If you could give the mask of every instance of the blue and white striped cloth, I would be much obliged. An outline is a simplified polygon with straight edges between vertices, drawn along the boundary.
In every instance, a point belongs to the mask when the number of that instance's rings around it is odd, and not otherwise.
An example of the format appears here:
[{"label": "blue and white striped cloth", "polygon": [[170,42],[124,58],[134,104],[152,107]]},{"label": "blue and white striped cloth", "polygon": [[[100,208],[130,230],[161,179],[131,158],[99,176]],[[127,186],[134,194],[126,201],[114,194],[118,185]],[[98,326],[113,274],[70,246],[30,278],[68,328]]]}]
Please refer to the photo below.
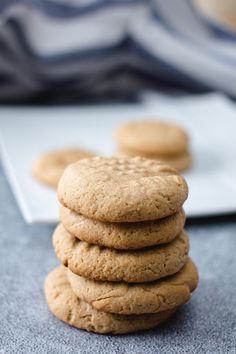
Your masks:
[{"label": "blue and white striped cloth", "polygon": [[157,88],[159,83],[199,90],[205,89],[222,91],[236,98],[236,33],[224,30],[201,15],[190,0],[0,0],[0,101],[30,99],[42,95],[76,96],[76,98],[116,91],[120,93],[140,89],[147,84]]}]

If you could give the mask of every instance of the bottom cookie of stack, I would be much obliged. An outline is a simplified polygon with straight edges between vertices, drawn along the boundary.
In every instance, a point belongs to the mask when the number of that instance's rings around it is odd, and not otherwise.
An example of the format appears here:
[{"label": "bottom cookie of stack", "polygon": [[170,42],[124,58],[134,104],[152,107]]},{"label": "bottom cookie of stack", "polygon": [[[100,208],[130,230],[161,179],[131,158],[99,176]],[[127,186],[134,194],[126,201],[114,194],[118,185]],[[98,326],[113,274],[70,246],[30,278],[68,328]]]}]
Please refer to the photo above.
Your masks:
[{"label": "bottom cookie of stack", "polygon": [[58,318],[68,324],[80,329],[102,334],[110,333],[115,334],[122,334],[145,330],[152,328],[158,325],[169,318],[176,310],[176,308],[158,313],[153,314],[133,315],[121,315],[108,313],[97,310],[87,303],[79,299],[73,292],[67,278],[66,270],[62,265],[48,274],[45,283],[45,294],[48,305],[52,313]]},{"label": "bottom cookie of stack", "polygon": [[[159,282],[155,282],[149,285],[145,284],[115,284],[109,283],[105,284],[88,280],[88,284],[84,284],[85,279],[73,274],[69,270],[62,266],[55,269],[47,276],[45,284],[45,292],[48,305],[52,313],[61,320],[75,327],[97,333],[107,333],[120,334],[134,332],[153,328],[169,318],[176,310],[180,305],[188,301],[192,292],[196,288],[198,281],[198,277],[197,270],[193,262],[189,259],[183,270],[177,274]],[[146,292],[147,298],[144,302],[144,307],[139,308],[139,296],[141,295],[144,301],[144,294],[141,292]],[[92,301],[88,294],[85,295],[89,285],[91,292],[95,294],[96,301]],[[105,290],[105,286],[110,294],[100,294],[101,304],[99,301],[99,292]],[[150,301],[150,307],[149,312],[156,311],[155,313],[144,313],[144,308],[148,311],[148,301]],[[111,286],[115,287],[112,294]],[[132,296],[135,292],[137,296]]]}]

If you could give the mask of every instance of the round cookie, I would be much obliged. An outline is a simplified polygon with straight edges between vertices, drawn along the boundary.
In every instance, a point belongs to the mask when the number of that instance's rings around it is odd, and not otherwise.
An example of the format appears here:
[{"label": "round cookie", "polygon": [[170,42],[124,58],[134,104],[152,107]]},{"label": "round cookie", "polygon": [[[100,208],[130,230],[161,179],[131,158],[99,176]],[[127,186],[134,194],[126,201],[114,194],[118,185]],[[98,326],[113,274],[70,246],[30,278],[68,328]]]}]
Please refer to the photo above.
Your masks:
[{"label": "round cookie", "polygon": [[96,310],[92,306],[76,297],[70,286],[66,275],[66,271],[62,266],[52,271],[47,277],[45,283],[45,290],[46,300],[51,311],[55,316],[66,323],[78,328],[97,333],[105,334],[106,333],[120,334],[134,332],[151,328],[156,326],[170,317],[174,313],[176,309],[170,310],[155,314],[135,315],[130,315],[128,316],[111,314]]},{"label": "round cookie", "polygon": [[122,281],[129,282],[146,282],[156,280],[163,277],[177,273],[187,261],[189,248],[188,236],[184,231],[170,243],[140,250],[126,251],[117,250],[90,244],[79,240],[71,234],[66,231],[61,223],[54,232],[53,237],[53,243],[55,252],[61,263],[68,267],[74,273],[87,278],[102,281],[113,281],[118,282]]},{"label": "round cookie", "polygon": [[170,242],[182,231],[186,218],[183,209],[171,216],[161,219],[147,222],[127,223],[118,223],[102,222],[87,218],[80,214],[78,214],[65,207],[61,206],[60,209],[60,218],[63,225],[67,231],[81,240],[89,243],[112,248],[121,249],[136,249]]},{"label": "round cookie", "polygon": [[35,177],[42,182],[52,187],[56,188],[58,184],[60,178],[64,170],[69,164],[74,163],[79,160],[85,158],[92,157],[95,155],[90,152],[84,150],[78,149],[62,149],[48,152],[44,154],[34,163],[32,171]]},{"label": "round cookie", "polygon": [[137,154],[141,153],[149,155],[172,155],[181,154],[186,152],[188,148],[188,138],[186,132],[182,128],[171,123],[167,123],[158,121],[136,121],[123,124],[116,132],[116,139],[120,148],[130,151]]},{"label": "round cookie", "polygon": [[140,157],[112,158],[96,157],[94,158],[81,160],[74,164],[67,167],[60,180],[58,187],[58,196],[61,204],[78,213],[93,219],[110,222],[133,222],[159,219],[174,214],[180,209],[187,197],[188,193],[187,185],[183,177],[178,174],[176,170],[158,161],[148,160]]},{"label": "round cookie", "polygon": [[155,313],[171,309],[177,307],[186,302],[190,299],[192,290],[193,292],[196,287],[198,282],[198,276],[197,269],[193,262],[189,259],[182,269],[177,273],[160,281],[151,282],[149,283],[131,284],[125,283],[103,282],[95,281],[81,277],[68,270],[68,279],[75,294],[81,299],[100,311],[121,314],[132,314]]},{"label": "round cookie", "polygon": [[[180,155],[177,155],[172,157],[168,157],[166,156],[161,159],[163,162],[170,165],[179,171],[184,171],[188,170],[191,166],[192,162],[192,158],[189,152],[187,152]],[[157,159],[159,159],[158,157]]]},{"label": "round cookie", "polygon": [[124,150],[120,150],[119,156],[139,156],[144,157],[148,159],[158,160],[162,162],[171,166],[179,171],[184,171],[190,168],[192,163],[192,159],[191,154],[187,152],[180,154],[171,156],[159,155],[160,156],[154,155],[147,155],[140,153],[139,154],[130,152],[131,151]]}]

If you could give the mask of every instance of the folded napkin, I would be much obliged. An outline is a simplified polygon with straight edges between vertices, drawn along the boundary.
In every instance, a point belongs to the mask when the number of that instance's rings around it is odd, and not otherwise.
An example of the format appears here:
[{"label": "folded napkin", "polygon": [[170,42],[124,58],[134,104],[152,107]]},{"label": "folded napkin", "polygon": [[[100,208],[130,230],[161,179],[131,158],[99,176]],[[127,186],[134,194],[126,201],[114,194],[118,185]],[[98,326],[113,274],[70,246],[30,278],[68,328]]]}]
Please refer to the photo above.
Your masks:
[{"label": "folded napkin", "polygon": [[31,99],[40,95],[47,97],[53,96],[61,98],[69,97],[77,99],[94,95],[101,95],[109,93],[124,94],[138,91],[148,86],[155,88],[161,84],[195,90],[219,90],[236,98],[236,33],[221,27],[202,16],[191,0],[20,0],[1,0],[0,5],[0,101]]}]

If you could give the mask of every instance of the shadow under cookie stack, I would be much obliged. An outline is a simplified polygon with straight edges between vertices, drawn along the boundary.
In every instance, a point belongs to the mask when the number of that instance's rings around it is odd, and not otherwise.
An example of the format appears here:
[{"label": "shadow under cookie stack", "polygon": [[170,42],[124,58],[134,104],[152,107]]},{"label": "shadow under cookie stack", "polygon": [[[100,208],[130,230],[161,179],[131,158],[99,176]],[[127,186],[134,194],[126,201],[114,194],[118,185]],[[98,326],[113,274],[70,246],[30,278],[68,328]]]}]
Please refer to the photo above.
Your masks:
[{"label": "shadow under cookie stack", "polygon": [[137,157],[117,158],[96,157],[82,160],[67,167],[59,183],[58,194],[61,205],[60,212],[61,222],[54,232],[53,241],[55,252],[62,264],[48,275],[45,284],[45,292],[48,305],[53,314],[63,321],[75,327],[98,333],[122,334],[152,328],[169,318],[180,306],[188,301],[198,282],[198,275],[196,267],[188,255],[189,249],[189,239],[184,229],[185,216],[182,206],[187,197],[188,191],[185,180],[171,167],[162,163]]}]

